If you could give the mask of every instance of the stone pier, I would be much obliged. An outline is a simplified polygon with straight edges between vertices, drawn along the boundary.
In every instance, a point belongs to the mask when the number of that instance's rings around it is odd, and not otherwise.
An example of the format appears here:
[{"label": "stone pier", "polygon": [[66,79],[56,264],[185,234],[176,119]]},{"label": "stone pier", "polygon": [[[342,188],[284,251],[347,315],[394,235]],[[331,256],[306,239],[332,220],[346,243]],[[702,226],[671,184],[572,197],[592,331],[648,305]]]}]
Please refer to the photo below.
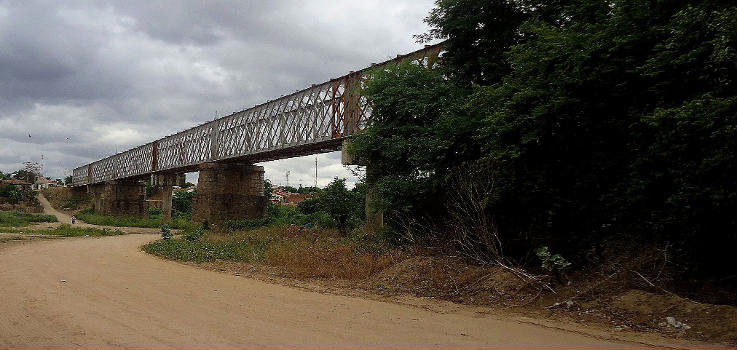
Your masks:
[{"label": "stone pier", "polygon": [[145,217],[147,214],[147,204],[145,198],[145,185],[137,181],[128,181],[118,180],[116,181],[109,181],[103,184],[90,186],[90,191],[94,196],[94,201],[93,203],[95,212],[105,215],[112,216],[122,216]]},{"label": "stone pier", "polygon": [[173,186],[183,186],[185,179],[185,174],[163,173],[158,173],[156,174],[152,174],[151,178],[152,196],[161,201],[162,218],[164,222],[171,222],[172,218],[172,190]]},{"label": "stone pier", "polygon": [[200,168],[197,192],[193,199],[193,207],[192,220],[196,222],[205,222],[219,224],[229,220],[240,220],[252,218],[260,218],[265,216],[267,199],[264,194],[264,171],[262,167],[244,163],[202,163]]},{"label": "stone pier", "polygon": [[69,187],[69,188],[71,192],[71,197],[74,199],[84,199],[88,197],[89,196],[89,192],[87,186],[77,186],[75,187]]}]

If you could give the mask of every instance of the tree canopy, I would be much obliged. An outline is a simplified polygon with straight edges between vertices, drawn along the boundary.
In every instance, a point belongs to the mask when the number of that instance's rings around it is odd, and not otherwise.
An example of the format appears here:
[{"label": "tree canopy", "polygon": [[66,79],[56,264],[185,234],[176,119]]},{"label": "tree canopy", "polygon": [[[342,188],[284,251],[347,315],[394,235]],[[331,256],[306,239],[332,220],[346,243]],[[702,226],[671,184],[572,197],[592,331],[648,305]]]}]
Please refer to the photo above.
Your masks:
[{"label": "tree canopy", "polygon": [[380,205],[398,234],[404,231],[403,220],[448,214],[441,204],[454,184],[453,175],[468,165],[493,178],[493,187],[482,199],[484,208],[508,246],[518,244],[520,256],[543,243],[572,256],[615,237],[651,244],[672,244],[688,264],[685,270],[726,273],[723,266],[714,271],[718,254],[726,254],[737,242],[737,137],[737,6],[731,1],[519,1],[439,0],[427,20],[432,29],[420,39],[447,38],[441,66],[431,70],[407,62],[373,72],[365,91],[375,107],[372,128],[356,138],[351,149],[373,169],[373,181],[381,198]]}]

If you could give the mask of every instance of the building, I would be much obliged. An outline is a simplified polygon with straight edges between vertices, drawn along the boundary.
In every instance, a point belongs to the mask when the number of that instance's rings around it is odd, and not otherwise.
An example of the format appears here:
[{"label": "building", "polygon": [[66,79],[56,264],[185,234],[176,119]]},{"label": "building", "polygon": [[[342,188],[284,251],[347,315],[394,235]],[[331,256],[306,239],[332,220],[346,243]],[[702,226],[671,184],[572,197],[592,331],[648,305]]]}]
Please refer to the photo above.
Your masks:
[{"label": "building", "polygon": [[286,205],[290,205],[295,206],[297,205],[306,199],[314,197],[312,194],[308,194],[294,193],[286,191],[279,187],[272,189],[272,195],[269,201]]},{"label": "building", "polygon": [[35,190],[39,190],[57,186],[57,182],[54,180],[49,179],[42,176],[38,176],[32,187]]}]

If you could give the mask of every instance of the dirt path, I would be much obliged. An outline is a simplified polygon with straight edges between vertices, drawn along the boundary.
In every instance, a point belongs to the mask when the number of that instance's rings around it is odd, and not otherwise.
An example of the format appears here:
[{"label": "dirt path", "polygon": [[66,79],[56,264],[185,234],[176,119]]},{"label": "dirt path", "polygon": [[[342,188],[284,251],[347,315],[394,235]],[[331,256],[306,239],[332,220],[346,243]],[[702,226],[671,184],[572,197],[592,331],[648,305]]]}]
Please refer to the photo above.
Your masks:
[{"label": "dirt path", "polygon": [[580,334],[476,314],[470,309],[459,307],[440,313],[409,306],[364,299],[321,294],[206,270],[155,258],[140,251],[141,245],[158,237],[154,235],[127,235],[101,238],[81,238],[35,242],[16,245],[0,251],[0,348],[9,348],[602,348],[645,348],[643,344],[627,343],[598,339]]},{"label": "dirt path", "polygon": [[[71,216],[55,209],[43,195],[38,193],[37,198],[42,206],[44,213],[56,216],[58,223],[44,223],[31,226],[33,227],[55,227],[64,224],[71,224]],[[77,219],[74,226],[100,228],[116,229],[128,233],[160,233],[160,229],[156,228],[124,227],[103,226],[88,224],[78,219]]]},{"label": "dirt path", "polygon": [[43,208],[45,214],[48,214],[56,216],[57,220],[62,223],[71,223],[71,216],[63,213],[53,208],[49,201],[40,193],[36,196]]}]

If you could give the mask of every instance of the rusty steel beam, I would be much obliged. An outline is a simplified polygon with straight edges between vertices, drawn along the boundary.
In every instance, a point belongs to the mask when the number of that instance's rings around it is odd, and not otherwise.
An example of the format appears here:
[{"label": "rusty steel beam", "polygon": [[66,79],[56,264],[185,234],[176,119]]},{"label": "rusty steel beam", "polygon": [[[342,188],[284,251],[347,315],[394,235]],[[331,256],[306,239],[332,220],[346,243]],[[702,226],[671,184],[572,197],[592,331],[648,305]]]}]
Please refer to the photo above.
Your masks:
[{"label": "rusty steel beam", "polygon": [[442,49],[441,43],[368,67],[288,95],[191,128],[178,133],[74,169],[73,174],[73,187],[119,179],[140,177],[157,172],[180,172],[196,170],[197,165],[205,162],[246,160],[250,162],[259,162],[324,152],[339,149],[342,139],[348,138],[365,129],[370,124],[371,104],[360,91],[371,70],[407,59],[431,68],[435,64]]}]

